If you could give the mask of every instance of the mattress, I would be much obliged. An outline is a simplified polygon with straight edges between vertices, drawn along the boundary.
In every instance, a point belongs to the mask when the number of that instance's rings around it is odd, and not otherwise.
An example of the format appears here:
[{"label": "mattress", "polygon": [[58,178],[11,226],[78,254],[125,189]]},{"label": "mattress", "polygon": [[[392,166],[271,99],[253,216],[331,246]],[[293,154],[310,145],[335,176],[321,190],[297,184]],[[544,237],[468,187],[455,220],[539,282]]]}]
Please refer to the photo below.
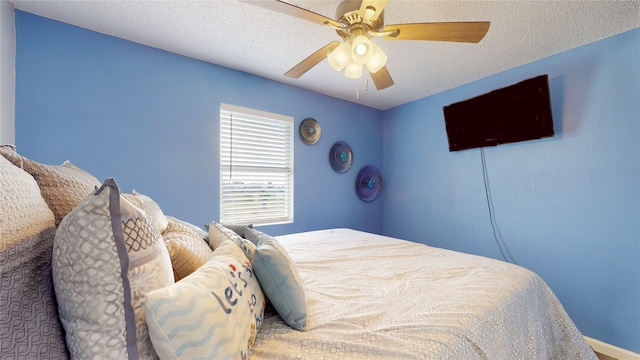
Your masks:
[{"label": "mattress", "polygon": [[593,359],[597,358],[550,289],[540,277],[525,268],[497,260],[431,247],[421,244],[348,229],[329,229],[276,237],[297,265],[307,298],[307,331],[301,332],[288,327],[272,309],[268,309],[249,359]]}]

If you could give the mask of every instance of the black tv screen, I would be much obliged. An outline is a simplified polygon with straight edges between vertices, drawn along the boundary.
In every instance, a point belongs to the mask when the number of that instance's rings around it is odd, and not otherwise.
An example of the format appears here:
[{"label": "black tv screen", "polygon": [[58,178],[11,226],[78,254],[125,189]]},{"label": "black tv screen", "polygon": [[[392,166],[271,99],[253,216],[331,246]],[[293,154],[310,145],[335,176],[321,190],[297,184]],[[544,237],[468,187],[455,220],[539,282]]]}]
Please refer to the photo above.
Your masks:
[{"label": "black tv screen", "polygon": [[445,123],[450,151],[455,151],[550,137],[554,136],[550,97],[548,82],[548,75],[543,75],[472,98],[443,107]]}]

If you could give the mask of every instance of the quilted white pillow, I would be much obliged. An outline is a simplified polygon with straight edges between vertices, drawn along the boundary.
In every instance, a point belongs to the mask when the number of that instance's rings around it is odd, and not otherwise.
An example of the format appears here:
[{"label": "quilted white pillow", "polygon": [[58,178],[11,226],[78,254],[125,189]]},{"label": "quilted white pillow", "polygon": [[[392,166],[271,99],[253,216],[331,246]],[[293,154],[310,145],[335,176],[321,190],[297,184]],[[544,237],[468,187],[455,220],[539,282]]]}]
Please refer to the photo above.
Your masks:
[{"label": "quilted white pillow", "polygon": [[193,230],[196,233],[208,244],[208,231],[204,230],[204,229],[197,226],[188,222],[169,215],[165,215],[166,219],[167,219],[168,223],[175,222],[173,223],[178,223]]},{"label": "quilted white pillow", "polygon": [[172,262],[175,280],[178,281],[192,273],[205,263],[213,252],[208,245],[204,238],[191,227],[182,222],[173,220],[173,218],[167,217],[168,221],[168,226],[162,236],[164,240]]},{"label": "quilted white pillow", "polygon": [[130,201],[134,204],[141,208],[147,215],[152,224],[154,225],[161,235],[166,229],[168,225],[168,220],[163,213],[159,205],[152,199],[148,196],[137,192],[133,189],[132,194],[121,194],[124,196]]},{"label": "quilted white pillow", "polygon": [[143,309],[144,296],[150,291],[173,284],[173,274],[169,255],[161,236],[142,210],[122,196],[114,179],[107,179],[101,187],[83,201],[62,220],[56,232],[53,247],[53,276],[60,317],[66,331],[66,341],[73,359],[153,359],[158,358],[149,337]]},{"label": "quilted white pillow", "polygon": [[230,241],[226,241],[218,246],[209,260],[196,271],[171,286],[148,293],[144,306],[150,337],[157,352],[161,359],[192,359],[196,358],[211,359],[247,359],[251,348],[264,317],[265,299],[250,263],[240,248]]},{"label": "quilted white pillow", "polygon": [[0,153],[15,165],[20,167],[33,176],[39,186],[42,196],[55,216],[55,222],[56,226],[60,223],[62,219],[86,197],[92,193],[95,189],[101,185],[100,181],[91,174],[67,161],[60,165],[53,165],[43,164],[19,155],[13,146],[8,146],[4,145],[0,147]]}]

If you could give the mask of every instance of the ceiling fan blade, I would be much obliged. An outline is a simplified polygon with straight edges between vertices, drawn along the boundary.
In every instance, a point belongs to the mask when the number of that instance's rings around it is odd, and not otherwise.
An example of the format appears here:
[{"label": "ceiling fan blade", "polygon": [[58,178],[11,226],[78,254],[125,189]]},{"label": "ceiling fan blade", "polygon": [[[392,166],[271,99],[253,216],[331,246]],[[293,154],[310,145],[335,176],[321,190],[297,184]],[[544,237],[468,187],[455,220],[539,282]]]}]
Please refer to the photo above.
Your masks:
[{"label": "ceiling fan blade", "polygon": [[[382,11],[383,11],[384,7],[389,0],[363,0],[359,12],[359,17],[369,21],[373,21],[377,19]],[[365,19],[366,9],[371,9],[375,12],[370,17]]]},{"label": "ceiling fan blade", "polygon": [[[391,25],[385,26],[382,30],[383,33],[391,32],[391,35],[387,35],[382,38],[389,40],[421,40],[444,41],[474,43],[478,43],[485,35],[488,31],[490,22],[455,22],[433,23],[416,23]],[[393,35],[397,30],[397,36]]]},{"label": "ceiling fan blade", "polygon": [[340,28],[344,26],[339,22],[319,14],[279,0],[240,0],[238,1],[253,5],[292,16],[321,25],[329,25],[335,28]]},{"label": "ceiling fan blade", "polygon": [[381,69],[374,73],[370,73],[373,81],[377,89],[378,90],[382,90],[391,86],[395,84],[386,66],[383,66]]},{"label": "ceiling fan blade", "polygon": [[334,41],[315,52],[285,73],[284,75],[291,78],[298,78],[326,58],[328,54],[340,45],[340,41]]}]

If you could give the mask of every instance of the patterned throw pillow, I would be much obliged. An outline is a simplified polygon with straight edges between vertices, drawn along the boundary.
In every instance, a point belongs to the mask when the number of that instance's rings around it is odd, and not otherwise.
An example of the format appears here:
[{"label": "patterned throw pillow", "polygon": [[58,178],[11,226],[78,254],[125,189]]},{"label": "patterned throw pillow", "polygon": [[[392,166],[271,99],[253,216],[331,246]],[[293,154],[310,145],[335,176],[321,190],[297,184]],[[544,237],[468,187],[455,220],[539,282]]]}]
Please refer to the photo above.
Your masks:
[{"label": "patterned throw pillow", "polygon": [[161,209],[159,205],[152,199],[148,196],[144,195],[133,190],[131,194],[123,194],[127,199],[140,208],[146,213],[148,217],[151,222],[156,228],[161,235],[166,229],[168,225],[168,221]]},{"label": "patterned throw pillow", "polygon": [[248,259],[251,260],[257,246],[252,242],[242,237],[232,230],[216,222],[213,222],[208,225],[209,239],[209,245],[214,251],[219,246],[226,241],[231,241],[243,250]]},{"label": "patterned throw pillow", "polygon": [[182,222],[176,221],[168,217],[168,225],[165,231],[162,235],[168,250],[171,260],[173,268],[175,281],[178,281],[195,271],[207,261],[213,252],[201,236],[201,235]]},{"label": "patterned throw pillow", "polygon": [[255,273],[265,294],[283,320],[294,329],[304,331],[306,327],[307,317],[306,297],[296,265],[279,242],[268,235],[253,229],[246,228],[245,233],[246,238],[258,244],[251,262]]},{"label": "patterned throw pillow", "polygon": [[148,293],[144,306],[150,336],[158,355],[163,359],[247,359],[257,333],[263,321],[265,303],[264,296],[250,264],[244,254],[235,244],[228,241],[219,245],[207,262],[192,274],[171,286]]},{"label": "patterned throw pillow", "polygon": [[169,255],[161,236],[142,211],[121,195],[115,180],[107,178],[103,185],[67,215],[60,224],[56,232],[53,249],[53,278],[59,306],[60,317],[66,331],[67,344],[73,357],[81,359],[153,359],[157,358],[149,337],[143,309],[144,296],[151,291],[171,285],[174,281]]},{"label": "patterned throw pillow", "polygon": [[37,184],[31,175],[0,156],[0,350],[2,359],[68,359],[68,354],[62,326],[59,320],[51,272],[51,255],[55,232],[54,216],[42,197]]},{"label": "patterned throw pillow", "polygon": [[101,185],[100,181],[91,174],[75,166],[66,160],[62,165],[52,165],[42,164],[20,155],[15,151],[15,147],[1,146],[0,153],[6,158],[16,165],[21,167],[27,172],[33,176],[39,186],[42,196],[55,216],[55,222],[56,226],[60,224],[61,220],[86,197],[92,193],[95,189]]}]

